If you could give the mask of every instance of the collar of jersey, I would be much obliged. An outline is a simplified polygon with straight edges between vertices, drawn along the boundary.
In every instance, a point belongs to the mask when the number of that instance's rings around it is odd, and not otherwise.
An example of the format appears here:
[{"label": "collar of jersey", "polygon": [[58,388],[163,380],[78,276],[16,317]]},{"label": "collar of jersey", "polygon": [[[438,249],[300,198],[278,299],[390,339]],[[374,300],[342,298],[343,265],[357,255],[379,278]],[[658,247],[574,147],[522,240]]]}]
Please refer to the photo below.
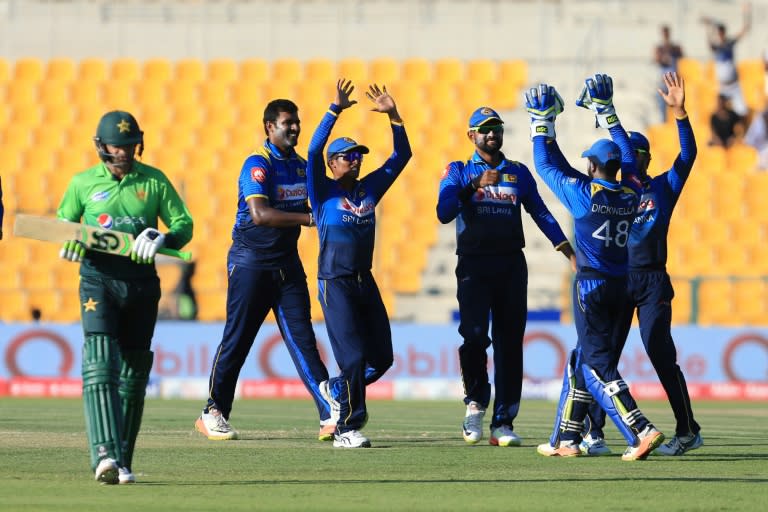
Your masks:
[{"label": "collar of jersey", "polygon": [[[474,163],[486,166],[486,167],[491,168],[489,164],[483,160],[481,156],[476,152],[475,152],[472,157],[471,161]],[[502,169],[508,166],[510,163],[506,158],[503,153],[500,153],[502,160],[500,164],[496,169]]]},{"label": "collar of jersey", "polygon": [[615,190],[620,190],[623,186],[621,183],[617,182],[615,183],[611,182],[598,178],[593,178],[593,183],[596,183],[603,187]]},{"label": "collar of jersey", "polygon": [[265,147],[276,159],[281,160],[287,159],[292,157],[296,154],[294,149],[291,147],[290,153],[286,155],[282,154],[281,150],[273,144],[267,139],[264,145]]}]

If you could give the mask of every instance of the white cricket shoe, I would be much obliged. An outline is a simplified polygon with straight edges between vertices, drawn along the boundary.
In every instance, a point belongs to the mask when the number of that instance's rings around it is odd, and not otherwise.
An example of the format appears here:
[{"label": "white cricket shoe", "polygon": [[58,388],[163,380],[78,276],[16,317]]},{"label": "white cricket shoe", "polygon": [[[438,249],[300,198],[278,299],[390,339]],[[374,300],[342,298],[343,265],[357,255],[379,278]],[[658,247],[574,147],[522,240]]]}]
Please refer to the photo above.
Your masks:
[{"label": "white cricket shoe", "polygon": [[674,436],[669,442],[658,447],[655,452],[662,455],[671,456],[680,456],[689,451],[699,448],[704,444],[700,433],[683,436]]},{"label": "white cricket shoe", "polygon": [[664,434],[657,430],[653,425],[649,423],[642,432],[638,434],[639,441],[637,446],[628,446],[623,455],[622,460],[627,461],[642,460],[646,459],[651,452],[664,442],[665,437]]},{"label": "white cricket shoe", "polygon": [[370,448],[371,444],[368,438],[366,438],[359,430],[351,430],[334,436],[334,441],[333,446],[339,448]]},{"label": "white cricket shoe", "polygon": [[125,467],[120,467],[118,471],[118,476],[119,484],[132,484],[136,482],[136,478],[129,468]]},{"label": "white cricket shoe", "polygon": [[490,439],[489,440],[489,444],[502,447],[515,446],[521,446],[522,440],[512,429],[512,428],[506,425],[502,425],[492,430]]},{"label": "white cricket shoe", "polygon": [[594,437],[588,434],[583,439],[579,445],[580,450],[582,455],[591,456],[598,456],[609,455],[612,453],[610,448],[606,444],[604,439],[596,436]]},{"label": "white cricket shoe", "polygon": [[95,471],[95,480],[103,484],[117,484],[119,480],[118,473],[119,475],[119,469],[116,461],[111,458],[104,458],[99,463]]},{"label": "white cricket shoe", "polygon": [[195,421],[195,428],[210,440],[234,440],[238,438],[238,433],[232,428],[219,410],[215,408],[210,408],[208,413],[203,412],[199,418]]},{"label": "white cricket shoe", "polygon": [[486,410],[475,401],[471,401],[467,406],[464,420],[462,430],[464,440],[469,444],[476,444],[482,439],[483,425],[483,420]]},{"label": "white cricket shoe", "polygon": [[541,455],[551,457],[557,456],[562,457],[573,457],[581,455],[581,451],[575,441],[571,440],[564,440],[559,442],[557,448],[549,444],[551,443],[545,443],[538,445],[537,452]]}]

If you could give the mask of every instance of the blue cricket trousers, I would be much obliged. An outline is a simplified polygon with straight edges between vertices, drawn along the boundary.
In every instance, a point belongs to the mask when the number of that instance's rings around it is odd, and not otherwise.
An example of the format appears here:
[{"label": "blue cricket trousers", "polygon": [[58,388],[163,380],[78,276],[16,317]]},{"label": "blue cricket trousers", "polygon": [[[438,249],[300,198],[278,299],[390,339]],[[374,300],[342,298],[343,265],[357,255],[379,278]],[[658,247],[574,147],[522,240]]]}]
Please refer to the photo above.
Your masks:
[{"label": "blue cricket trousers", "polygon": [[[524,252],[520,252],[494,257],[491,263],[488,256],[460,256],[456,267],[457,287],[457,297],[460,317],[459,332],[464,340],[458,351],[465,394],[465,404],[474,401],[487,408],[490,401],[490,386],[487,365],[487,348],[493,345],[495,399],[490,429],[503,425],[512,427],[520,407],[523,373],[523,342],[527,316],[527,296],[528,274]],[[488,336],[489,324],[489,313],[492,318],[491,337]]]},{"label": "blue cricket trousers", "polygon": [[341,409],[338,429],[340,433],[363,428],[367,421],[366,394],[366,385],[378,380],[393,365],[393,349],[389,319],[378,288],[370,271],[361,271],[355,275],[319,280],[319,299],[324,312],[326,326],[334,355],[340,370],[339,376],[331,379],[331,393],[340,404]]},{"label": "blue cricket trousers", "polygon": [[[637,310],[641,338],[649,358],[667,395],[676,420],[676,435],[683,436],[700,431],[700,427],[694,418],[685,378],[677,362],[676,348],[671,335],[671,303],[674,296],[674,292],[668,273],[663,270],[636,270],[629,273],[627,290],[628,300],[620,316],[619,339],[622,343],[617,358],[620,354],[629,332],[635,310]],[[590,409],[591,426],[590,432],[600,437],[604,437],[603,431],[605,416],[599,405],[593,405]]]},{"label": "blue cricket trousers", "polygon": [[215,354],[209,381],[209,397],[207,407],[216,406],[228,420],[231,411],[237,379],[256,336],[269,310],[273,310],[284,341],[300,377],[315,401],[321,420],[329,419],[330,415],[329,407],[320,394],[319,383],[328,379],[328,373],[319,353],[311,322],[309,296],[304,269],[299,262],[280,269],[264,269],[250,268],[231,264],[228,280],[226,319],[222,340]]}]

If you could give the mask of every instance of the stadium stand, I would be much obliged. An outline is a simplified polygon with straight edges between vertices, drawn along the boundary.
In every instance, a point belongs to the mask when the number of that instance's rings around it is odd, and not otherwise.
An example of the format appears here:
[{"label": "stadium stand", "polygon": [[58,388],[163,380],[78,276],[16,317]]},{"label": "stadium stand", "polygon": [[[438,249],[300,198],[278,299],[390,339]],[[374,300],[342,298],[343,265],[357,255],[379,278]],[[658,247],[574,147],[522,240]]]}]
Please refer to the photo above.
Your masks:
[{"label": "stadium stand", "polygon": [[[319,24],[304,12],[338,7],[328,0],[318,0],[273,8],[287,16],[267,27],[259,0],[223,1],[236,16],[215,22],[253,39],[224,38],[212,28],[193,35],[188,28],[200,18],[198,2],[90,2],[96,6],[109,3],[88,37],[102,40],[101,57],[92,55],[92,46],[78,47],[79,35],[70,31],[64,42],[52,30],[38,47],[21,45],[25,21],[60,15],[67,4],[81,6],[82,17],[91,12],[83,1],[67,0],[53,3],[17,2],[13,13],[0,15],[0,38],[8,52],[0,61],[0,170],[5,190],[6,238],[0,245],[2,275],[0,320],[29,320],[29,308],[38,303],[55,310],[42,317],[76,321],[76,275],[72,268],[58,261],[55,246],[13,238],[10,230],[16,211],[52,214],[72,173],[96,162],[91,140],[97,119],[105,110],[119,108],[134,111],[148,137],[144,160],[165,170],[190,203],[198,233],[191,246],[200,264],[193,280],[201,298],[200,319],[222,320],[226,281],[224,261],[234,202],[234,176],[248,151],[264,138],[260,127],[264,103],[277,95],[298,100],[304,131],[299,150],[305,154],[310,134],[330,100],[326,89],[338,76],[353,79],[361,93],[369,81],[385,82],[392,89],[408,126],[415,157],[380,208],[379,244],[373,269],[394,318],[426,318],[420,313],[441,301],[455,307],[452,285],[451,227],[437,227],[433,211],[439,173],[448,161],[469,156],[463,137],[467,113],[482,103],[503,111],[507,126],[505,152],[530,164],[529,142],[519,107],[521,88],[553,76],[566,92],[598,67],[616,75],[622,99],[622,119],[647,133],[653,150],[652,174],[666,170],[678,152],[674,123],[657,124],[649,117],[651,80],[635,80],[633,73],[650,69],[649,56],[657,26],[651,13],[665,11],[670,2],[646,1],[641,14],[635,2],[558,1],[561,23],[544,45],[529,36],[552,7],[548,2],[420,1],[362,2],[356,8],[357,23],[342,30],[325,30],[328,41],[313,37],[314,47],[300,51],[270,42],[269,35],[286,30],[314,35]],[[669,269],[678,292],[673,311],[675,323],[766,324],[768,259],[761,257],[768,238],[767,173],[755,171],[755,150],[740,144],[726,150],[706,146],[716,95],[714,69],[697,18],[704,10],[729,22],[735,19],[725,2],[704,1],[686,5],[691,21],[679,20],[675,32],[685,36],[686,57],[678,63],[688,86],[688,106],[699,146],[698,159],[671,226]],[[567,266],[537,237],[535,227],[526,226],[530,275],[547,276],[544,293],[566,310],[569,306]],[[337,129],[372,146],[368,166],[385,159],[390,135],[364,107],[346,111]],[[754,111],[765,107],[765,72],[753,37],[739,44],[739,76],[748,106]],[[598,133],[584,130],[584,114],[571,108],[557,129],[566,135],[566,154],[575,155]],[[411,14],[406,36],[382,48],[376,31]],[[305,229],[300,244],[313,295],[317,247]],[[596,45],[586,45],[585,20],[605,20]],[[643,55],[619,41],[630,30],[634,40],[648,40]],[[161,53],[152,54],[151,41],[160,32],[171,42]],[[134,33],[141,26],[147,41],[120,42],[119,34]],[[492,23],[468,26],[466,20],[480,17]],[[437,26],[453,30],[451,38],[439,37]],[[220,250],[209,252],[202,240],[214,240]],[[756,9],[756,26],[767,11]],[[447,320],[444,308],[432,319]],[[33,260],[40,272],[25,270]],[[615,16],[617,9],[627,9],[627,16]],[[410,304],[415,295],[427,299]],[[54,290],[40,289],[52,281]],[[322,314],[314,303],[313,316]]]}]

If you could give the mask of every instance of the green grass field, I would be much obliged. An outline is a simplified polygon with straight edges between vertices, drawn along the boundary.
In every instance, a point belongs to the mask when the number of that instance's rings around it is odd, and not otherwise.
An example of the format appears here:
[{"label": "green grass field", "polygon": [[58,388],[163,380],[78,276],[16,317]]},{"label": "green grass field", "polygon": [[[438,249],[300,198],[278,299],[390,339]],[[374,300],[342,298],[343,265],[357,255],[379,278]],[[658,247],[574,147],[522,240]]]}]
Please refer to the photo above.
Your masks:
[{"label": "green grass field", "polygon": [[[762,510],[768,498],[768,408],[765,403],[706,402],[694,404],[706,445],[682,457],[651,456],[647,461],[621,462],[623,443],[612,425],[608,430],[608,441],[616,454],[610,457],[561,459],[538,456],[534,447],[547,439],[553,419],[554,402],[525,401],[514,429],[525,439],[522,448],[497,448],[484,441],[475,446],[466,446],[459,432],[463,408],[460,402],[370,402],[370,422],[365,431],[374,444],[372,449],[342,450],[316,440],[315,410],[308,401],[238,401],[231,422],[241,433],[241,441],[211,442],[194,431],[193,423],[201,407],[202,401],[149,400],[133,466],[139,482],[133,486],[99,486],[89,469],[80,400],[0,399],[0,511],[149,511],[360,510],[598,510],[625,511],[644,510],[743,511]],[[673,434],[671,411],[664,402],[643,402],[643,411],[664,431]]]}]

